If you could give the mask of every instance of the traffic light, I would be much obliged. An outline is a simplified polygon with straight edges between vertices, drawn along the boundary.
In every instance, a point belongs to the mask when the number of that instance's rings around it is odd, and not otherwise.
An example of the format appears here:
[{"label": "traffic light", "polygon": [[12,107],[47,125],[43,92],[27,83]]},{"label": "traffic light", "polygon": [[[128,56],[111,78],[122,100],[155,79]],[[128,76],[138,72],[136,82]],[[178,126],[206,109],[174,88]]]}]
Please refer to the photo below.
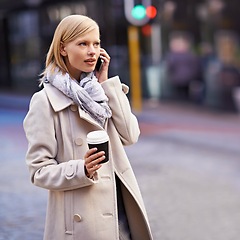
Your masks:
[{"label": "traffic light", "polygon": [[[138,26],[142,26],[148,23],[149,21],[150,20],[155,18],[157,14],[157,8],[152,5],[152,1],[150,0],[146,0],[138,1],[138,2],[136,5],[134,0],[125,0],[124,3],[124,7],[125,15],[128,21],[133,25]],[[143,3],[138,3],[140,2],[142,2]]]},{"label": "traffic light", "polygon": [[157,10],[155,6],[151,5],[147,7],[146,10],[146,14],[148,17],[148,18],[152,19],[156,17],[157,13]]},{"label": "traffic light", "polygon": [[138,19],[136,20],[141,20],[145,18],[146,16],[146,8],[142,5],[135,5],[132,10],[131,13],[133,18]]},{"label": "traffic light", "polygon": [[156,17],[157,13],[157,8],[152,5],[151,5],[147,7],[144,6],[140,4],[139,5],[135,5],[132,9],[131,14],[134,19],[141,20],[145,18],[146,17],[150,19],[152,19]]}]

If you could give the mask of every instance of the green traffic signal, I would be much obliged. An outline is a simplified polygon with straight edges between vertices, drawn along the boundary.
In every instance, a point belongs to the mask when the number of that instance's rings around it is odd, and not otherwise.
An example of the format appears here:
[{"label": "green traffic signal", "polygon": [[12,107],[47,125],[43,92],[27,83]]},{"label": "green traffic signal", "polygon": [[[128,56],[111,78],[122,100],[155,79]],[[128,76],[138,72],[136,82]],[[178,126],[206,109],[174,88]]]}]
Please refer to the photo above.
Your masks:
[{"label": "green traffic signal", "polygon": [[136,20],[141,20],[145,18],[146,14],[146,8],[142,5],[135,5],[132,10],[131,13],[133,18],[138,19]]}]

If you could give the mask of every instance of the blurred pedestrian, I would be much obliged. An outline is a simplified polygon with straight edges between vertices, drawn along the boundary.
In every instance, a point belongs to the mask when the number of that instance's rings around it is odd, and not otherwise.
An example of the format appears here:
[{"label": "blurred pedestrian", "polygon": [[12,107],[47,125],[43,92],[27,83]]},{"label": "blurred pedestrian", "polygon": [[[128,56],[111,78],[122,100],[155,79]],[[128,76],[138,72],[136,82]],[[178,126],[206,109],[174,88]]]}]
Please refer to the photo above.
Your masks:
[{"label": "blurred pedestrian", "polygon": [[199,94],[197,90],[201,88],[201,66],[200,61],[196,55],[191,52],[190,48],[190,44],[186,36],[178,35],[174,35],[170,41],[170,50],[166,57],[166,64],[168,80],[173,92],[173,98],[180,100],[190,100],[190,96],[194,98],[197,96],[192,96],[192,94]]},{"label": "blurred pedestrian", "polygon": [[206,72],[208,68],[210,63],[213,61],[215,61],[217,57],[212,45],[208,42],[202,42],[200,45],[201,67],[202,65],[203,74],[205,74],[205,72]]},{"label": "blurred pedestrian", "polygon": [[234,98],[233,93],[234,89],[240,86],[240,76],[238,52],[239,46],[237,37],[234,33],[226,31],[220,31],[216,36],[216,44],[218,56],[219,66],[219,71],[217,75],[217,83],[219,86],[219,93],[220,97],[219,102],[220,108],[225,110],[236,111],[237,109]]},{"label": "blurred pedestrian", "polygon": [[[118,76],[108,78],[108,72],[110,57],[106,51],[100,47],[100,40],[99,27],[95,21],[85,16],[79,15],[70,15],[61,21],[56,30],[46,60],[46,66],[41,79],[44,88],[33,95],[28,113],[24,121],[24,127],[27,139],[29,143],[26,160],[30,172],[31,180],[35,185],[49,190],[49,197],[44,237],[45,240],[60,240],[67,239],[90,240],[113,240],[118,239],[147,240],[152,238],[148,221],[142,197],[137,182],[123,146],[135,143],[138,139],[140,132],[137,120],[131,111],[130,105],[127,97],[128,87],[121,83]],[[97,153],[95,148],[88,150],[86,135],[92,130],[105,130],[109,136],[109,162],[101,164],[105,157],[105,151]],[[99,56],[103,61],[101,68],[94,70]]]}]

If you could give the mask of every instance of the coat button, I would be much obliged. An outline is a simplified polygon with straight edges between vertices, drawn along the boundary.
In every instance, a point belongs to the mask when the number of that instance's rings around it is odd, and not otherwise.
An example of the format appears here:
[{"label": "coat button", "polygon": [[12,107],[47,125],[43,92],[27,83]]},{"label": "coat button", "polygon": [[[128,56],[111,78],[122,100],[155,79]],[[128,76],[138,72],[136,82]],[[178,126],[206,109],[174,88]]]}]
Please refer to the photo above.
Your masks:
[{"label": "coat button", "polygon": [[69,165],[68,167],[67,165],[66,172],[66,176],[68,177],[72,177],[74,174],[74,169],[73,165]]},{"label": "coat button", "polygon": [[74,217],[74,221],[79,222],[83,219],[82,218],[79,214],[75,214]]},{"label": "coat button", "polygon": [[78,108],[77,105],[71,105],[70,107],[71,111],[76,112]]},{"label": "coat button", "polygon": [[75,139],[75,144],[79,146],[80,146],[84,143],[83,142],[82,138],[79,138]]}]

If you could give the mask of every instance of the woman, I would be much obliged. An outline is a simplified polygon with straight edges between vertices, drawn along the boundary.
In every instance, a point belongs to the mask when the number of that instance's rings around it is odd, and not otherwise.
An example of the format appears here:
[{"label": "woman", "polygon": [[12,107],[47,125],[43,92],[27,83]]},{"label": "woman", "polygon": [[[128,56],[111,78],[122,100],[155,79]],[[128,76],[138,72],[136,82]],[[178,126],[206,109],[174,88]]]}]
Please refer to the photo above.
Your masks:
[{"label": "woman", "polygon": [[[152,238],[146,213],[138,185],[123,146],[133,144],[138,140],[139,128],[136,117],[132,113],[127,97],[128,87],[122,84],[118,76],[108,78],[108,70],[110,58],[106,51],[100,47],[100,39],[99,28],[96,22],[86,16],[78,15],[71,15],[62,20],[56,30],[46,60],[46,67],[41,80],[44,88],[33,95],[30,104],[30,109],[24,121],[24,128],[29,145],[26,157],[26,162],[29,168],[31,180],[35,185],[49,190],[49,198],[44,236],[45,240],[77,239],[82,240],[113,240],[118,239],[147,240]],[[89,150],[86,140],[87,134],[91,131],[104,129],[109,135],[110,160],[103,164],[99,163],[106,157],[104,151],[97,153],[95,148]],[[95,71],[96,62],[99,57],[104,61],[99,71]]]}]

